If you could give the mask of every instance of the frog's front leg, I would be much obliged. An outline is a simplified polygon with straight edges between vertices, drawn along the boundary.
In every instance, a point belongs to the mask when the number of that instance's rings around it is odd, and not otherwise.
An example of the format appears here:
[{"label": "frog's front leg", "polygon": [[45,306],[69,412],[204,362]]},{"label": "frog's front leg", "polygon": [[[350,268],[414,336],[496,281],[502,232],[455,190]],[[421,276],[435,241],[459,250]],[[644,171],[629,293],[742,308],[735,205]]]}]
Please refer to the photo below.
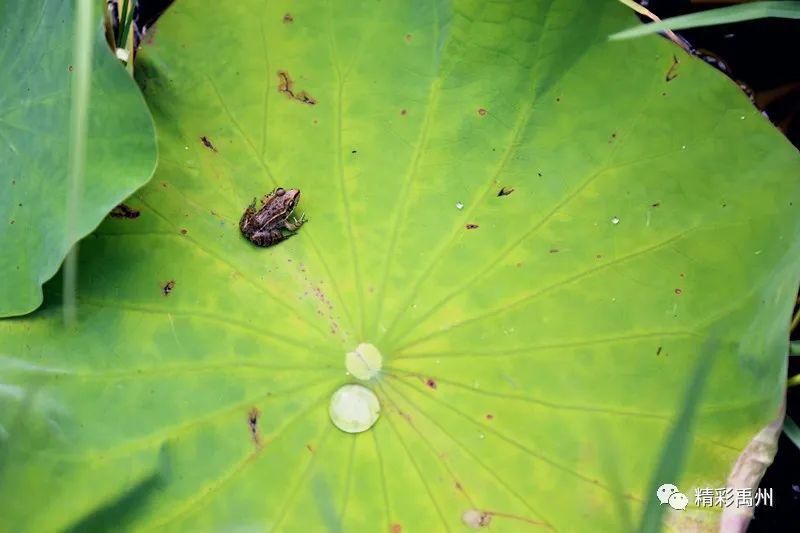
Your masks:
[{"label": "frog's front leg", "polygon": [[288,219],[284,221],[284,227],[288,230],[294,232],[302,226],[307,221],[305,213],[298,220],[295,216],[291,222]]},{"label": "frog's front leg", "polygon": [[250,239],[255,245],[262,247],[268,247],[278,243],[287,238],[279,229],[273,228],[275,229],[267,229],[255,232]]}]

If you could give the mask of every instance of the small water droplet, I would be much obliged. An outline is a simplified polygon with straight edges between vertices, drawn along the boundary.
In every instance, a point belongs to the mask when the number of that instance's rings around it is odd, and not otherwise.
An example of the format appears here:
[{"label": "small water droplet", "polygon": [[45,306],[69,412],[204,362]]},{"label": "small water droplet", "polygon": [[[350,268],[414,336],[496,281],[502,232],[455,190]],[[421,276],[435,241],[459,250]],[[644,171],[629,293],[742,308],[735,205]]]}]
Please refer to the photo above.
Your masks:
[{"label": "small water droplet", "polygon": [[382,365],[382,355],[378,349],[373,345],[369,343],[360,343],[354,351],[346,353],[345,360],[345,366],[348,373],[362,380],[369,380],[375,377],[380,373]]},{"label": "small water droplet", "polygon": [[682,145],[682,149],[685,150],[686,149],[686,145]]},{"label": "small water droplet", "polygon": [[185,146],[185,150],[189,150],[189,147],[187,146]]},{"label": "small water droplet", "polygon": [[755,250],[755,255],[760,255],[762,252],[762,250],[757,250],[756,252]]},{"label": "small water droplet", "polygon": [[746,119],[745,118],[745,116],[743,115],[739,118],[742,120]]},{"label": "small water droplet", "polygon": [[615,225],[619,224],[620,220],[618,216],[617,218],[616,216],[611,218],[611,223]]},{"label": "small water droplet", "polygon": [[479,438],[482,439],[486,438],[485,437],[485,436],[482,432],[480,435],[479,433]]},{"label": "small water droplet", "polygon": [[456,208],[460,210],[463,209],[464,205],[463,203],[459,201],[455,204]]}]

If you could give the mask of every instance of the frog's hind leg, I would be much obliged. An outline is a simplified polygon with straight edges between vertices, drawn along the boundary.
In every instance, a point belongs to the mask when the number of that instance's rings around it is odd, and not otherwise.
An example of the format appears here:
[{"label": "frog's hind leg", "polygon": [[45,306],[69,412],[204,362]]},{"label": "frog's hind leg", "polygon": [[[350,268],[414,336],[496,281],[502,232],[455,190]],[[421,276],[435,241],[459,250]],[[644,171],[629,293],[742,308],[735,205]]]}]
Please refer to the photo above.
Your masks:
[{"label": "frog's hind leg", "polygon": [[241,231],[245,231],[252,217],[256,212],[256,198],[254,197],[250,205],[246,209],[240,219],[239,223],[239,227]]},{"label": "frog's hind leg", "polygon": [[251,241],[255,244],[261,247],[267,247],[278,243],[287,238],[287,236],[284,236],[279,229],[272,229],[270,230],[266,230],[255,232],[252,236]]}]

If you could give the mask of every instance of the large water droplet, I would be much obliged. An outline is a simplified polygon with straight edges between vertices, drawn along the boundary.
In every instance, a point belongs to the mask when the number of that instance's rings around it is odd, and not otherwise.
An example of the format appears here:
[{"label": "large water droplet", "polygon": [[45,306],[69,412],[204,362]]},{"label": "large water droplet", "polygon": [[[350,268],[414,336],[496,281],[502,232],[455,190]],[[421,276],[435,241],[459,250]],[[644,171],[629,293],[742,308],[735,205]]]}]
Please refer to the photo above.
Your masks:
[{"label": "large water droplet", "polygon": [[348,433],[359,433],[367,430],[373,426],[379,417],[380,413],[380,404],[376,395],[366,387],[356,384],[349,384],[341,387],[332,395],[329,408],[329,413],[331,420],[338,429]]}]

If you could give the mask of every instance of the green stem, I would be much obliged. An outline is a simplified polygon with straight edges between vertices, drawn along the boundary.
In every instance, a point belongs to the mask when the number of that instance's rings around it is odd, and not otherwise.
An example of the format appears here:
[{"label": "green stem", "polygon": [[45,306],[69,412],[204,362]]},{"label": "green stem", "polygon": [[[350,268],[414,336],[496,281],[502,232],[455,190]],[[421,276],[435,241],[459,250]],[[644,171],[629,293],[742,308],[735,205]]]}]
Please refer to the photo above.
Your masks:
[{"label": "green stem", "polygon": [[133,11],[132,5],[129,13],[129,0],[124,0],[119,22],[120,24],[120,37],[117,44],[117,48],[124,48],[126,44]]},{"label": "green stem", "polygon": [[793,376],[787,380],[787,388],[795,386],[800,385],[800,374],[798,374]]},{"label": "green stem", "polygon": [[66,211],[65,232],[66,246],[69,250],[64,263],[63,280],[63,315],[65,323],[69,325],[74,323],[76,312],[75,298],[77,279],[78,234],[77,221],[80,205],[82,186],[86,163],[86,144],[88,128],[88,111],[90,99],[92,58],[94,33],[92,21],[93,15],[92,0],[77,0],[74,16],[73,68],[71,86],[71,108],[70,118],[68,191]]}]

